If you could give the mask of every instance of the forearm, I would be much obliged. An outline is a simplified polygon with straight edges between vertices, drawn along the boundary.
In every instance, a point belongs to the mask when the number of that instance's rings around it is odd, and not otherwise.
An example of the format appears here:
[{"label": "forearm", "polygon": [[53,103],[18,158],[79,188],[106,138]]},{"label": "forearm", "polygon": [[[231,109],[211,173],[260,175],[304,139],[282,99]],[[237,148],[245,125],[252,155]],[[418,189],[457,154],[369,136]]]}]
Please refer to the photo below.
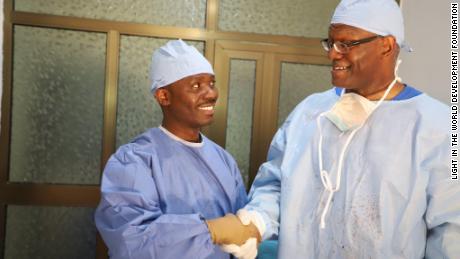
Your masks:
[{"label": "forearm", "polygon": [[191,258],[205,258],[214,253],[216,248],[212,243],[209,232],[203,219],[197,214],[178,215],[170,214],[157,216],[156,213],[149,210],[138,211],[131,208],[122,209],[116,214],[109,208],[96,211],[96,223],[99,230],[110,251],[114,258],[176,258],[180,257]]},{"label": "forearm", "polygon": [[261,166],[261,169],[252,186],[249,196],[250,202],[244,208],[249,211],[256,211],[263,220],[263,224],[265,225],[265,232],[262,238],[264,240],[274,235],[278,235],[280,200],[280,193],[281,189],[280,174],[278,169],[268,162]]}]

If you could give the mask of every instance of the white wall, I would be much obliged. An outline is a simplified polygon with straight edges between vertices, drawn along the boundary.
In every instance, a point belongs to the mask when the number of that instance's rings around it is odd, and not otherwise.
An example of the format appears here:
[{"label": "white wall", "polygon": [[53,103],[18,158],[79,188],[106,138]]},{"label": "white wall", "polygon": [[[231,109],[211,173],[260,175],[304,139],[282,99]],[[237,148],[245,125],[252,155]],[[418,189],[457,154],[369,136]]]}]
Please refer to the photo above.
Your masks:
[{"label": "white wall", "polygon": [[[405,30],[406,40],[415,51],[411,53],[402,53],[401,57],[403,61],[399,70],[399,74],[405,82],[446,103],[450,102],[449,96],[450,86],[450,7],[451,0],[401,0],[401,5],[405,22]],[[458,1],[452,0],[453,3]]]}]

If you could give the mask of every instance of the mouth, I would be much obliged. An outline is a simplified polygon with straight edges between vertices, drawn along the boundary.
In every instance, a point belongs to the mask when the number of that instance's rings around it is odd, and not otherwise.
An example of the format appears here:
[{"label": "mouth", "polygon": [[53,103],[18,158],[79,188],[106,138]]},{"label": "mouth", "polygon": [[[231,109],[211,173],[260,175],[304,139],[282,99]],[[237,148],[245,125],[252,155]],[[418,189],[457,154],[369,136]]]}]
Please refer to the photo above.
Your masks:
[{"label": "mouth", "polygon": [[332,71],[344,71],[349,69],[351,67],[349,66],[340,66],[334,65],[333,64]]},{"label": "mouth", "polygon": [[214,106],[213,105],[210,105],[206,106],[202,106],[198,107],[199,110],[210,111],[214,110]]},{"label": "mouth", "polygon": [[331,72],[332,79],[334,84],[338,84],[340,83],[336,80],[343,80],[350,76],[351,66],[349,65],[341,65],[333,64]]},{"label": "mouth", "polygon": [[211,115],[212,116],[214,114],[215,104],[203,104],[205,105],[198,106],[198,110],[202,111],[203,112],[207,115]]}]

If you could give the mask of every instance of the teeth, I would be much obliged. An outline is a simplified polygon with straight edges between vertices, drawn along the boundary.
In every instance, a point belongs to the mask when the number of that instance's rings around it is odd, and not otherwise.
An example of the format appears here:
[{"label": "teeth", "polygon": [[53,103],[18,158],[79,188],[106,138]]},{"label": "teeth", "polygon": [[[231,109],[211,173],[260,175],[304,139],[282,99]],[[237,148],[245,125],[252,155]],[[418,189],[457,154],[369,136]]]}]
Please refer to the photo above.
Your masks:
[{"label": "teeth", "polygon": [[344,70],[348,68],[344,66],[343,66],[335,66],[334,65],[333,70]]},{"label": "teeth", "polygon": [[214,107],[212,106],[203,106],[205,107],[200,107],[197,109],[204,110],[208,111],[213,110]]}]

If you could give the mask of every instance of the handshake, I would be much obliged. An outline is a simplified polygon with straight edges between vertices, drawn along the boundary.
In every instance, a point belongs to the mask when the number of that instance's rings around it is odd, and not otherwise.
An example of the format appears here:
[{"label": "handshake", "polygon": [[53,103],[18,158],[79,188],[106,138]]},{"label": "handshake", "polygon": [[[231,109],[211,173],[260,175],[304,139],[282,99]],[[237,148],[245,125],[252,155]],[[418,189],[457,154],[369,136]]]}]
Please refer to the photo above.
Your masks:
[{"label": "handshake", "polygon": [[265,225],[260,214],[255,211],[249,211],[245,209],[240,209],[236,215],[232,214],[228,214],[223,217],[207,220],[206,221],[213,243],[219,245],[223,251],[233,254],[235,257],[243,259],[252,259],[256,257],[258,244],[261,242],[261,237],[265,231]]}]

